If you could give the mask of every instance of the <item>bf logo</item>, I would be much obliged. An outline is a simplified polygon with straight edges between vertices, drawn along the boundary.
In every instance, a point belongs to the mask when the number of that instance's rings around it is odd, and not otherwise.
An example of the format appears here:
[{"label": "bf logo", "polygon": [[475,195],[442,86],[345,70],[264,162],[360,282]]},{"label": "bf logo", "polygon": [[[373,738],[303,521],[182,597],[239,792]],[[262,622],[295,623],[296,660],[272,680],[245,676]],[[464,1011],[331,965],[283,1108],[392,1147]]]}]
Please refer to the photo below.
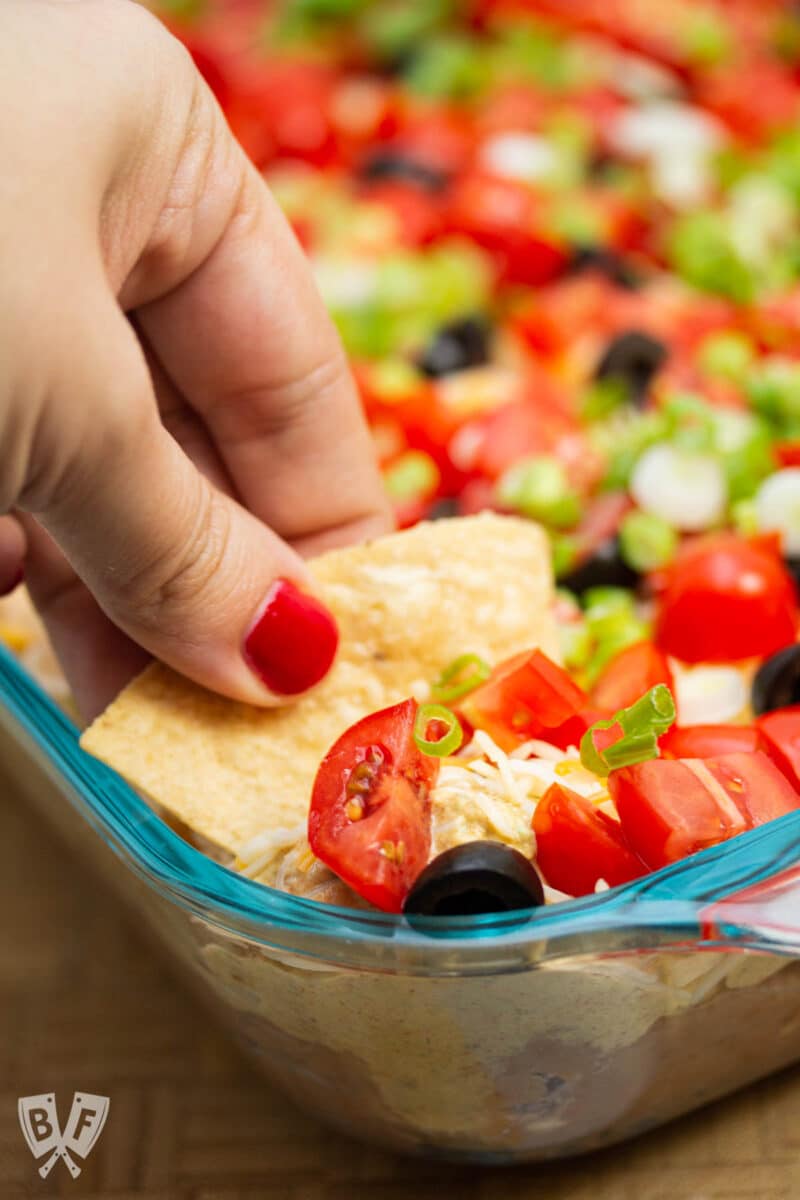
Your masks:
[{"label": "bf logo", "polygon": [[67,1124],[62,1135],[59,1127],[54,1094],[46,1094],[23,1097],[18,1100],[18,1110],[20,1125],[27,1144],[36,1160],[48,1156],[38,1170],[42,1178],[46,1177],[61,1156],[73,1178],[78,1178],[81,1169],[70,1155],[75,1154],[84,1159],[88,1156],[99,1138],[105,1124],[110,1104],[109,1098],[85,1093],[75,1093]]}]

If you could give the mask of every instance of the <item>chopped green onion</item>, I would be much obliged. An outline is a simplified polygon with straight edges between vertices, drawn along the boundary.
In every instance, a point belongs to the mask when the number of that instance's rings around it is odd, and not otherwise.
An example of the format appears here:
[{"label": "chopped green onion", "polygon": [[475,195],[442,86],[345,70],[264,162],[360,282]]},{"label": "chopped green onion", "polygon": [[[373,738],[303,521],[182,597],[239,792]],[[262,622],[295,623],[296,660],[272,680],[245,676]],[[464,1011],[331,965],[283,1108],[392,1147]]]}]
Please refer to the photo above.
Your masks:
[{"label": "chopped green onion", "polygon": [[376,277],[376,303],[392,312],[410,312],[424,306],[427,288],[427,276],[424,258],[410,251],[397,251],[382,258],[378,263]]},{"label": "chopped green onion", "polygon": [[610,586],[596,586],[586,590],[583,595],[583,606],[590,623],[600,621],[612,614],[624,613],[629,615],[634,609],[634,596],[632,591],[626,588]]},{"label": "chopped green onion", "polygon": [[607,235],[600,212],[588,202],[579,198],[559,193],[558,200],[550,214],[550,227],[554,235],[576,244],[602,244],[606,239]]},{"label": "chopped green onion", "polygon": [[292,0],[286,7],[291,14],[314,20],[333,20],[352,16],[365,6],[365,0]]},{"label": "chopped green onion", "polygon": [[186,20],[196,20],[202,15],[207,6],[207,0],[161,0],[160,6],[162,13]]},{"label": "chopped green onion", "polygon": [[685,450],[697,452],[714,449],[715,433],[714,414],[710,406],[701,398],[690,393],[683,393],[671,397],[662,408],[671,426],[671,440],[673,444]]},{"label": "chopped green onion", "polygon": [[[419,707],[415,722],[413,735],[416,746],[421,752],[431,756],[444,757],[454,753],[463,742],[463,729],[458,719],[454,713],[440,704],[426,704]],[[442,723],[447,727],[441,737],[430,740],[427,735],[429,726],[432,722]]]},{"label": "chopped green onion", "polygon": [[384,477],[384,486],[391,499],[401,501],[431,495],[438,487],[440,476],[438,468],[431,456],[421,451],[410,450],[403,454],[387,468]]},{"label": "chopped green onion", "polygon": [[332,314],[345,347],[350,355],[357,358],[378,358],[390,354],[394,348],[395,331],[385,311],[370,305],[359,309],[332,309]]},{"label": "chopped green onion", "polygon": [[598,640],[586,670],[586,682],[589,687],[594,685],[609,662],[625,649],[639,641],[647,640],[651,636],[652,630],[650,624],[633,614],[628,615],[619,614],[608,616],[603,624],[595,624],[591,631]]},{"label": "chopped green onion", "polygon": [[755,500],[750,498],[737,501],[731,506],[730,518],[736,532],[745,537],[755,536],[759,531],[759,524]]},{"label": "chopped green onion", "polygon": [[570,44],[560,37],[544,22],[540,22],[531,16],[523,22],[515,22],[499,28],[497,39],[487,47],[489,69],[493,69],[493,76],[500,81],[533,83],[549,91],[558,91],[568,86],[573,79],[576,71],[575,54]]},{"label": "chopped green onion", "polygon": [[763,480],[777,469],[778,464],[772,449],[771,437],[762,429],[754,429],[751,435],[739,446],[723,454],[723,466],[727,479],[729,499],[734,502],[752,497]]},{"label": "chopped green onion", "polygon": [[750,303],[756,295],[756,281],[751,267],[743,260],[733,243],[724,214],[700,210],[687,213],[676,220],[670,237],[669,260],[673,269],[686,280],[697,288],[722,295],[740,304]]},{"label": "chopped green onion", "polygon": [[[666,685],[659,684],[652,688],[636,703],[619,711],[610,719],[597,722],[586,732],[581,741],[580,754],[582,764],[589,770],[602,777],[606,776],[611,770],[658,757],[658,738],[666,732],[676,719],[676,709],[672,694]],[[617,726],[622,730],[622,736],[610,746],[603,750],[598,750],[594,739],[597,732],[612,729]]]},{"label": "chopped green onion", "polygon": [[501,503],[525,516],[556,528],[570,527],[576,524],[581,514],[580,500],[569,484],[564,467],[558,459],[546,456],[521,460],[506,471],[498,482],[498,497]]},{"label": "chopped green onion", "polygon": [[759,361],[753,368],[746,382],[746,390],[753,409],[769,421],[782,435],[800,419],[800,365],[795,361],[776,356]]},{"label": "chopped green onion", "polygon": [[575,538],[567,534],[560,534],[550,532],[550,543],[553,571],[557,579],[568,574],[576,564],[578,556],[577,542]]},{"label": "chopped green onion", "polygon": [[619,530],[620,549],[623,560],[636,571],[647,572],[664,566],[672,560],[678,544],[678,535],[672,526],[662,518],[654,514],[634,510],[623,519]]},{"label": "chopped green onion", "polygon": [[485,81],[485,73],[480,54],[478,41],[466,35],[442,33],[418,43],[408,66],[404,72],[405,82],[411,91],[432,99],[463,99],[473,95],[480,90]]},{"label": "chopped green onion", "polygon": [[360,24],[360,31],[365,38],[371,50],[380,58],[389,62],[399,59],[413,49],[443,23],[448,14],[450,4],[441,0],[395,0],[394,3],[374,3],[366,5]]},{"label": "chopped green onion", "polygon": [[601,420],[627,405],[630,399],[630,390],[624,381],[619,378],[610,377],[594,382],[583,398],[581,409],[581,416],[584,421],[591,422]]},{"label": "chopped green onion", "polygon": [[440,242],[425,254],[425,295],[421,303],[437,324],[459,316],[466,312],[481,312],[487,310],[492,292],[494,268],[488,254],[478,246],[464,239],[455,237]]},{"label": "chopped green onion", "polygon": [[724,16],[709,6],[689,9],[684,26],[681,31],[683,44],[686,56],[692,66],[702,68],[714,67],[729,59],[733,51],[732,31]]},{"label": "chopped green onion", "polygon": [[586,623],[582,621],[571,621],[559,625],[558,630],[559,642],[563,664],[569,669],[576,670],[583,668],[588,662],[591,656],[593,644],[593,639],[590,631]]},{"label": "chopped green onion", "polygon": [[403,400],[419,386],[421,378],[420,372],[409,362],[402,358],[381,358],[371,366],[369,376],[370,387],[378,396],[382,403],[390,404],[395,400]]},{"label": "chopped green onion", "polygon": [[709,376],[725,378],[738,383],[748,370],[754,358],[754,349],[752,341],[744,334],[734,331],[724,331],[707,336],[700,347],[699,354],[699,366]]},{"label": "chopped green onion", "polygon": [[484,660],[474,653],[466,653],[456,658],[449,666],[445,668],[439,677],[431,686],[431,694],[434,700],[443,703],[449,703],[458,699],[475,689],[491,675],[491,668]]},{"label": "chopped green onion", "polygon": [[593,445],[608,462],[607,472],[602,484],[605,490],[623,490],[627,488],[634,468],[639,458],[648,447],[670,436],[672,429],[670,421],[662,410],[639,412],[627,407],[613,414],[605,421],[599,421],[590,426],[590,437]]}]

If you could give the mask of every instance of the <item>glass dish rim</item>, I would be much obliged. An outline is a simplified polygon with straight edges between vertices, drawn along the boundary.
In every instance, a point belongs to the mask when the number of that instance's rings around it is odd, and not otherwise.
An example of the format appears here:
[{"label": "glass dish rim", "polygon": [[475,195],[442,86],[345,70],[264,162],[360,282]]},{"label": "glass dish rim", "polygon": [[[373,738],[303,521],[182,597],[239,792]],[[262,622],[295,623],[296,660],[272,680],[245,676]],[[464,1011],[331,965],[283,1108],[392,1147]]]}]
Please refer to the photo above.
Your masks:
[{"label": "glass dish rim", "polygon": [[0,720],[62,787],[66,784],[74,807],[110,847],[151,889],[203,920],[241,938],[307,956],[364,966],[372,950],[405,961],[407,967],[436,965],[445,972],[518,968],[547,957],[672,946],[704,948],[744,948],[796,954],[792,940],[747,922],[710,923],[705,915],[712,906],[788,872],[800,864],[800,810],[623,886],[526,913],[493,914],[478,918],[441,918],[411,926],[403,917],[377,912],[339,908],[287,894],[248,879],[221,865],[180,837],[120,776],[79,748],[77,727],[5,647],[0,645]]}]

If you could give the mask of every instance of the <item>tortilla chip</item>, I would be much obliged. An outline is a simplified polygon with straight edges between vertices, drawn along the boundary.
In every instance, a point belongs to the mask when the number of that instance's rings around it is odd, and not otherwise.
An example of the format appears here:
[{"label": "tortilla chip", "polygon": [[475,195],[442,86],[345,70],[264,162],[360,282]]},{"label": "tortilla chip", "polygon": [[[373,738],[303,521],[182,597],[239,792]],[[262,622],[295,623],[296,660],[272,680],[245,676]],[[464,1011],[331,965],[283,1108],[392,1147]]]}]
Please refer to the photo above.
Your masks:
[{"label": "tortilla chip", "polygon": [[473,651],[493,664],[520,650],[540,646],[551,655],[557,654],[549,549],[544,531],[527,521],[486,514],[422,524],[364,545],[333,551],[310,563],[320,594],[338,619],[341,639],[336,665],[318,688],[288,708],[265,710],[231,701],[209,692],[158,662],[144,670],[83,735],[82,747],[120,772],[132,785],[206,840],[233,854],[251,838],[267,829],[291,827],[305,821],[314,778],[322,757],[342,732],[362,716],[408,697],[420,681],[432,681],[457,655]]}]

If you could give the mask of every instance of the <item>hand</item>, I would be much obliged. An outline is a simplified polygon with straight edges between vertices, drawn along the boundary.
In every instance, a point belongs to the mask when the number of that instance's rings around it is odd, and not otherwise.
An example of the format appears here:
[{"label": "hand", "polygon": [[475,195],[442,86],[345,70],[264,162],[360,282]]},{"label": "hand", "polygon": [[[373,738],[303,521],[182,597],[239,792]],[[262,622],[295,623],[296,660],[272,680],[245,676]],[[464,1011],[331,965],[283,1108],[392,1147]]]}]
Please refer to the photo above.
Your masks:
[{"label": "hand", "polygon": [[0,576],[9,585],[24,553],[26,578],[86,717],[97,713],[152,653],[208,688],[253,704],[276,704],[314,684],[330,665],[337,634],[328,612],[311,598],[302,556],[384,530],[388,520],[371,444],[337,335],[322,306],[305,259],[267,188],[229,133],[219,109],[184,49],[144,10],[130,0],[4,0],[0,8],[0,230],[0,440]]}]

